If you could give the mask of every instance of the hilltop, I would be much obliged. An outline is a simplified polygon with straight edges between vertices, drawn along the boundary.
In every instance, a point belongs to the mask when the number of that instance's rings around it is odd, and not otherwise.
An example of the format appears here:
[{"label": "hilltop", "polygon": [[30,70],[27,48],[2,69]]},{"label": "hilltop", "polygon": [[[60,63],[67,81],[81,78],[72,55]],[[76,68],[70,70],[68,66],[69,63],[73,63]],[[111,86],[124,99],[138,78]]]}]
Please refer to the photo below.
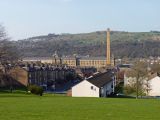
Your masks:
[{"label": "hilltop", "polygon": [[[50,56],[56,51],[61,55],[69,55],[78,54],[82,55],[99,56],[105,56],[106,38],[106,32],[104,31],[99,31],[95,32],[88,33],[74,34],[50,34],[41,36],[37,36],[29,38],[23,40],[19,40],[13,43],[18,49],[23,57],[30,57],[34,56],[41,57],[41,56],[46,57]],[[112,55],[113,53],[116,58],[131,57],[132,58],[139,57],[160,56],[160,32],[156,31],[144,32],[133,32],[115,31],[111,31],[111,45]]]}]

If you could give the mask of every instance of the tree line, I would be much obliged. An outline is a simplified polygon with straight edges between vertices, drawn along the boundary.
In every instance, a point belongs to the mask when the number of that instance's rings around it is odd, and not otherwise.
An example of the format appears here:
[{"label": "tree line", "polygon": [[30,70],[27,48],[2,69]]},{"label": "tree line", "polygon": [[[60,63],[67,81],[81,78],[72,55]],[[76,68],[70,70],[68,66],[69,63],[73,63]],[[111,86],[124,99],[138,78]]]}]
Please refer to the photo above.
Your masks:
[{"label": "tree line", "polygon": [[[16,42],[14,42],[14,46],[16,46],[20,52],[20,54],[24,57],[47,57],[51,56],[54,52],[55,51],[57,51],[59,55],[63,56],[64,55],[66,56],[76,54],[80,55],[101,56],[105,56],[106,54],[106,32],[104,31],[99,31],[101,32],[97,32],[82,34],[65,34],[59,35],[51,34],[44,36],[40,36],[29,38],[24,40],[20,40]],[[137,58],[153,56],[156,57],[156,56],[160,56],[160,33],[154,32],[138,33],[122,32],[118,32],[115,31],[111,32],[111,54],[112,54],[117,58],[122,58],[126,57],[133,58]]]}]

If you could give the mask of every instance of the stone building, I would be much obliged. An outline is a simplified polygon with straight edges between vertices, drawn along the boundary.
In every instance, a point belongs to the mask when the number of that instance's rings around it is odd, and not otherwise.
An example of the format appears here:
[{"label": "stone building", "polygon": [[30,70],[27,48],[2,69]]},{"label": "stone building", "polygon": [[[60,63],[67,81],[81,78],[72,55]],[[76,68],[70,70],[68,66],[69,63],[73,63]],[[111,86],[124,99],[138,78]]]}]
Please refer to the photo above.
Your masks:
[{"label": "stone building", "polygon": [[73,81],[75,79],[76,75],[75,70],[70,68],[59,67],[49,66],[39,66],[29,65],[25,67],[16,67],[11,69],[10,72],[10,76],[14,79],[18,81],[20,83],[25,86],[27,86],[31,84],[35,84],[36,85],[41,86],[48,90],[55,90],[59,87],[60,87],[69,81]]},{"label": "stone building", "polygon": [[[46,64],[61,65],[59,64],[64,65],[66,65],[70,67],[92,67],[99,68],[106,67],[106,58],[104,57],[61,57],[61,58],[59,57],[55,58],[49,57],[43,58],[45,57],[40,57],[38,58],[25,58],[21,61],[28,62],[40,62]],[[112,60],[111,63],[112,66],[114,66],[114,60]]]}]

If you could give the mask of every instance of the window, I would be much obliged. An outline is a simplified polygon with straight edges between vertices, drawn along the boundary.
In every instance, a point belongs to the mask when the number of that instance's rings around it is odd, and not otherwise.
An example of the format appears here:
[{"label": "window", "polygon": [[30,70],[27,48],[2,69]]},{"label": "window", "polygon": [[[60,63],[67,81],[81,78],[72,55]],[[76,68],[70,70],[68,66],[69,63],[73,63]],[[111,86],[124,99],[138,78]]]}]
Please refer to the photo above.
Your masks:
[{"label": "window", "polygon": [[112,83],[111,88],[113,88],[113,84]]},{"label": "window", "polygon": [[96,87],[92,86],[91,85],[91,90],[92,90],[96,91]]}]

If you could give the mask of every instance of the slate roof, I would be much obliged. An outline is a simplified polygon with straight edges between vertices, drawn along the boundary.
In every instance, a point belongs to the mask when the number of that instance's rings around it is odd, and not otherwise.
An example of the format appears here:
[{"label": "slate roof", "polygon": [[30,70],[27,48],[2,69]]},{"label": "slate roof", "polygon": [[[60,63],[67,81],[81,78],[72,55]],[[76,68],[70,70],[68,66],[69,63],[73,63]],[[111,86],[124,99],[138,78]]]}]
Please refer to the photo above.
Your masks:
[{"label": "slate roof", "polygon": [[[47,60],[51,60],[54,58],[50,57],[27,57],[22,59],[24,60],[22,61],[34,61]],[[78,57],[82,60],[106,60],[106,57]],[[62,59],[71,60],[75,60],[75,57],[62,57]]]},{"label": "slate roof", "polygon": [[111,78],[114,76],[114,72],[113,74],[112,71],[108,71],[108,72],[98,74],[94,76],[87,79],[86,80],[96,86],[100,88],[101,87],[102,87],[114,79]]},{"label": "slate roof", "polygon": [[22,61],[34,61],[47,60],[52,60],[52,58],[50,57],[27,57],[22,59],[24,60]]}]

